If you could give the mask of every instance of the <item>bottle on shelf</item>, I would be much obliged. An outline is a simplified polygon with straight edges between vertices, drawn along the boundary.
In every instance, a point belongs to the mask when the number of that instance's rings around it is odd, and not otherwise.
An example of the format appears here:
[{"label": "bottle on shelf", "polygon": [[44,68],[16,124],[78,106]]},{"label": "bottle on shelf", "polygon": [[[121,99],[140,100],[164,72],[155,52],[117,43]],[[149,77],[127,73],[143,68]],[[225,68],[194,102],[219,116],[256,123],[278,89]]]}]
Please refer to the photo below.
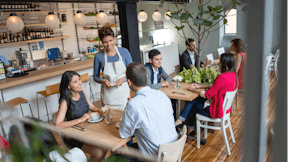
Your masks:
[{"label": "bottle on shelf", "polygon": [[10,36],[7,32],[7,43],[10,43]]},{"label": "bottle on shelf", "polygon": [[2,34],[2,32],[0,38],[0,43],[3,44],[4,42],[4,38]]},{"label": "bottle on shelf", "polygon": [[50,32],[50,37],[53,38],[54,36],[54,31],[52,29]]},{"label": "bottle on shelf", "polygon": [[8,43],[7,32],[3,32],[3,35],[4,43]]},{"label": "bottle on shelf", "polygon": [[17,35],[13,35],[14,42],[17,42],[18,40]]},{"label": "bottle on shelf", "polygon": [[17,33],[17,39],[18,41],[22,41],[22,33]]}]

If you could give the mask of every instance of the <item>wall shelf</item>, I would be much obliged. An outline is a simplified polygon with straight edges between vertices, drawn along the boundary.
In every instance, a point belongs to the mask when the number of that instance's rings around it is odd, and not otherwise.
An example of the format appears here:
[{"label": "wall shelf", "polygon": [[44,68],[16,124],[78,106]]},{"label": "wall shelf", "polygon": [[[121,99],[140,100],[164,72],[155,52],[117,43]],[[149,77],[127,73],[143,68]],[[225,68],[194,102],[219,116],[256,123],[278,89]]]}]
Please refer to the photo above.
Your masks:
[{"label": "wall shelf", "polygon": [[[24,27],[37,26],[45,26],[45,23],[41,23],[37,24],[24,24]],[[1,24],[0,28],[7,28],[6,24],[5,26],[3,25],[2,25]],[[61,25],[69,23],[67,22],[60,22]]]},{"label": "wall shelf", "polygon": [[0,46],[14,45],[19,44],[31,43],[35,42],[46,41],[52,40],[59,39],[69,38],[71,36],[58,36],[60,37],[47,38],[39,39],[29,40],[27,41],[13,42],[0,44]]},{"label": "wall shelf", "polygon": [[[18,14],[23,14],[28,13],[26,14],[31,13],[29,14],[34,13],[47,13],[47,14],[51,11],[12,11],[10,12],[3,12],[3,14],[9,14],[13,13]],[[61,10],[63,11],[60,10],[58,11],[53,11],[54,13],[67,12],[65,10]]]}]

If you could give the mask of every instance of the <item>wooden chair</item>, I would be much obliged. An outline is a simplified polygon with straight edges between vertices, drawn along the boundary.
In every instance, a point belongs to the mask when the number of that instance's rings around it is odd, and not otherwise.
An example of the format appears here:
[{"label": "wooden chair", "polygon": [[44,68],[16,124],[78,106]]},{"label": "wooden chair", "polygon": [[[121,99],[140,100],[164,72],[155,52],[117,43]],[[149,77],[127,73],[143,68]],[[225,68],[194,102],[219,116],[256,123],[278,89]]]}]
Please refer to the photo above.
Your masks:
[{"label": "wooden chair", "polygon": [[176,65],[175,68],[175,74],[177,75],[180,71],[180,65]]},{"label": "wooden chair", "polygon": [[[28,104],[31,112],[32,117],[34,117],[33,114],[31,107],[30,101],[21,97],[16,97],[18,98],[15,98],[4,103],[8,106],[13,107],[14,107],[19,105],[21,109],[22,115],[24,118],[24,113],[23,111],[22,104]],[[1,100],[0,102],[1,104]]]},{"label": "wooden chair", "polygon": [[269,74],[271,69],[270,68],[270,64],[272,60],[272,57],[274,56],[268,56],[267,55],[265,68],[264,75],[265,80],[264,81],[266,86],[267,94],[269,94],[270,90],[270,89]]},{"label": "wooden chair", "polygon": [[[201,127],[204,128],[204,137],[206,140],[207,136],[207,129],[222,130],[222,132],[224,140],[229,157],[231,154],[229,146],[229,141],[228,143],[226,132],[226,128],[229,127],[229,128],[233,143],[235,143],[235,140],[231,124],[230,117],[230,113],[231,112],[227,113],[226,112],[232,105],[234,98],[236,94],[237,90],[230,92],[226,92],[226,93],[223,104],[223,117],[214,119],[198,114],[196,116],[197,134],[197,148],[199,149],[200,147]],[[212,126],[208,125],[208,122],[220,122],[221,124],[221,126]],[[204,121],[204,125],[203,123],[199,121]],[[226,123],[227,120],[227,125]]]},{"label": "wooden chair", "polygon": [[89,78],[89,74],[87,73],[80,75],[80,80],[81,78],[82,83],[88,83],[89,84],[90,94],[90,98],[91,102],[95,102],[95,100],[93,92],[91,87],[90,78],[92,77],[94,76],[90,76]]},{"label": "wooden chair", "polygon": [[[46,110],[48,121],[50,120],[49,117],[48,109],[46,99],[47,97],[53,95],[53,94],[57,94],[59,93],[60,83],[58,83],[53,85],[47,86],[46,85],[46,90],[38,92],[35,93],[37,93],[36,95],[37,105],[38,115],[38,119],[40,118],[39,111],[38,95],[40,95],[44,96],[45,106],[46,106]],[[59,99],[59,96],[58,97]]]},{"label": "wooden chair", "polygon": [[187,137],[186,132],[187,134],[187,129],[186,125],[184,125],[181,136],[177,141],[173,142],[174,143],[160,145],[158,155],[158,160],[156,161],[161,162],[167,161],[172,162],[177,162],[175,161],[181,162],[182,153],[184,148]]},{"label": "wooden chair", "polygon": [[277,82],[278,80],[278,62],[280,55],[280,50],[279,48],[276,52],[273,66],[274,71],[276,78]]}]

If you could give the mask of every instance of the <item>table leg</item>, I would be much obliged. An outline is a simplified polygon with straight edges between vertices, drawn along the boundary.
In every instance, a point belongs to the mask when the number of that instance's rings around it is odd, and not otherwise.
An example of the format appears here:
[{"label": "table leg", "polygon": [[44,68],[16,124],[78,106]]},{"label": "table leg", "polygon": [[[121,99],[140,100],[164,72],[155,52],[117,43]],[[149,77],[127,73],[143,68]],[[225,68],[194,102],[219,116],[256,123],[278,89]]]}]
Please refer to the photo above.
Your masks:
[{"label": "table leg", "polygon": [[5,101],[4,100],[4,96],[2,90],[3,89],[0,89],[1,93],[2,100],[3,104]]},{"label": "table leg", "polygon": [[178,119],[180,115],[181,109],[181,100],[179,99],[177,99],[177,104],[176,115],[176,119]]}]

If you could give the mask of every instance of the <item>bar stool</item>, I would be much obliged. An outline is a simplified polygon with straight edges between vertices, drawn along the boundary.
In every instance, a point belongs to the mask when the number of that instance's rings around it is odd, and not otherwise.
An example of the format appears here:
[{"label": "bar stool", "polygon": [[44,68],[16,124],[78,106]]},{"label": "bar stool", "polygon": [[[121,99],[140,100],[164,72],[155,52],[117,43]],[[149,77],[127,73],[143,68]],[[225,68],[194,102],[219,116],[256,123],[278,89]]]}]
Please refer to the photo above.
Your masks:
[{"label": "bar stool", "polygon": [[[57,94],[59,93],[60,83],[58,83],[53,85],[47,86],[46,85],[46,90],[38,92],[35,93],[37,93],[36,95],[37,105],[38,115],[38,119],[40,118],[39,111],[38,95],[38,94],[44,96],[45,106],[46,106],[46,110],[48,121],[50,121],[49,116],[47,104],[46,99],[47,97],[53,95],[53,94]],[[59,96],[58,97],[59,99]]]},{"label": "bar stool", "polygon": [[21,97],[16,97],[18,98],[15,98],[9,101],[5,102],[5,104],[7,104],[9,106],[14,107],[18,105],[20,105],[21,110],[22,114],[23,118],[24,117],[23,108],[22,109],[22,104],[24,104],[24,103],[29,105],[32,117],[34,117],[32,111],[30,101]]}]

